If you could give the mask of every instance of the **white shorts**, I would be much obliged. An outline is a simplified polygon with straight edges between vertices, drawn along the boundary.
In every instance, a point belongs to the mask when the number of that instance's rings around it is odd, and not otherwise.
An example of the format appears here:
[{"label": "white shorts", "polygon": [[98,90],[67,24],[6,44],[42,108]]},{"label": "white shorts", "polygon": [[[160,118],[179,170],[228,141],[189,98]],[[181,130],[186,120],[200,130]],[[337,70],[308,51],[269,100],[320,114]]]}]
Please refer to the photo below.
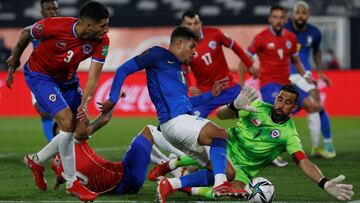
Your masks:
[{"label": "white shorts", "polygon": [[310,91],[315,89],[316,87],[315,85],[310,83],[306,81],[307,80],[300,75],[301,74],[291,74],[289,78],[292,84],[293,84],[297,86],[304,91],[308,93]]},{"label": "white shorts", "polygon": [[205,166],[209,161],[209,153],[207,149],[203,146],[198,143],[198,138],[200,134],[201,129],[210,121],[206,119],[191,115],[185,114],[172,119],[161,125],[160,124],[161,131],[164,137],[175,147],[182,151],[186,154],[190,156],[200,164],[198,165]]}]

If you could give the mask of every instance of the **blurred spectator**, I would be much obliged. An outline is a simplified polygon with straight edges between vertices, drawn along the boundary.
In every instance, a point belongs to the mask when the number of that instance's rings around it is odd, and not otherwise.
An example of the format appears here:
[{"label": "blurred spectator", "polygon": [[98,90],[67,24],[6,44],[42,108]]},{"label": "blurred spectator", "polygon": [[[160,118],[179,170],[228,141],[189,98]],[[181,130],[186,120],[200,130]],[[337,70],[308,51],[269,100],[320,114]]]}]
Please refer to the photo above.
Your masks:
[{"label": "blurred spectator", "polygon": [[11,53],[11,49],[7,48],[4,43],[4,39],[2,38],[0,38],[0,71],[6,71],[8,69],[8,65],[6,64],[6,60],[10,57]]},{"label": "blurred spectator", "polygon": [[324,53],[324,57],[323,62],[326,69],[333,70],[337,70],[341,69],[339,63],[335,54],[333,50],[334,49],[329,48],[325,54]]}]

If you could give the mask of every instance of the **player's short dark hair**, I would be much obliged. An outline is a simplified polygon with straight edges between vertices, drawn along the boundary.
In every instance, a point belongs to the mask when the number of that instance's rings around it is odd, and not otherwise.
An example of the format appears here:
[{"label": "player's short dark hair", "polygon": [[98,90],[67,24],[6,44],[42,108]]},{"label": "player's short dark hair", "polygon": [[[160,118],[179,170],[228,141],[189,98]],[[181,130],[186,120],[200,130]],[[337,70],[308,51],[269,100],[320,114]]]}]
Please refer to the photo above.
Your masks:
[{"label": "player's short dark hair", "polygon": [[188,28],[183,26],[177,26],[173,31],[171,35],[170,43],[173,43],[176,39],[180,38],[191,39],[195,39],[193,40],[198,41],[198,36],[192,31]]},{"label": "player's short dark hair", "polygon": [[281,87],[280,91],[284,91],[295,94],[296,96],[295,102],[297,101],[299,97],[299,93],[297,89],[296,89],[294,85],[285,85]]},{"label": "player's short dark hair", "polygon": [[98,2],[94,1],[89,1],[87,2],[81,6],[80,11],[80,17],[81,19],[85,18],[89,18],[97,21],[108,18],[109,16],[109,12],[107,8],[102,4]]},{"label": "player's short dark hair", "polygon": [[197,12],[194,10],[188,10],[184,12],[182,16],[182,20],[184,20],[185,17],[193,18],[197,15],[199,15],[198,12]]},{"label": "player's short dark hair", "polygon": [[270,13],[271,13],[275,10],[280,10],[284,12],[285,13],[287,13],[287,9],[284,7],[278,4],[273,4],[270,9]]},{"label": "player's short dark hair", "polygon": [[57,0],[41,0],[40,2],[41,8],[43,8],[43,4],[46,2],[57,2]]}]

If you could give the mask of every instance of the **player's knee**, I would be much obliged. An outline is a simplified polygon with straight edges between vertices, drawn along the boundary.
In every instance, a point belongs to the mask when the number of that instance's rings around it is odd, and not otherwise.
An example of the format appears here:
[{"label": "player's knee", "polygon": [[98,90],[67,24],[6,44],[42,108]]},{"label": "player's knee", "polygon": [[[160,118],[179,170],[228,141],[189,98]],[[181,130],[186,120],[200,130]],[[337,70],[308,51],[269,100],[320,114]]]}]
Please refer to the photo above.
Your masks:
[{"label": "player's knee", "polygon": [[319,103],[316,102],[312,97],[308,97],[305,101],[304,99],[303,105],[306,111],[310,113],[319,112],[321,107],[320,107]]},{"label": "player's knee", "polygon": [[75,120],[72,113],[70,109],[66,109],[61,111],[55,115],[55,119],[58,124],[60,130],[68,132],[73,132],[75,129]]},{"label": "player's knee", "polygon": [[144,127],[139,134],[140,134],[150,141],[153,145],[154,141],[151,131],[150,127],[148,125]]}]

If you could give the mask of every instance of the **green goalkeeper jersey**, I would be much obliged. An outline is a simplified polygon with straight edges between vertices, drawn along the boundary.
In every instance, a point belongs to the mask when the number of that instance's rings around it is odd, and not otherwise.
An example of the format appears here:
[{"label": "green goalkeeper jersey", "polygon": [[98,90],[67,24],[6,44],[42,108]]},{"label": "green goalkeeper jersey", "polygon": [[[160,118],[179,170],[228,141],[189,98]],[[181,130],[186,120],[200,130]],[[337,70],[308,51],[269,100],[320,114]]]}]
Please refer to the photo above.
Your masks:
[{"label": "green goalkeeper jersey", "polygon": [[227,153],[230,159],[236,168],[240,169],[245,172],[248,176],[252,177],[256,176],[259,172],[276,158],[276,157],[286,150],[291,155],[298,151],[303,151],[301,143],[293,121],[289,119],[281,123],[274,123],[271,118],[272,105],[259,101],[254,101],[251,105],[257,108],[258,112],[257,113],[242,111],[239,112],[239,120],[236,126],[227,129],[229,136],[227,148]]}]

